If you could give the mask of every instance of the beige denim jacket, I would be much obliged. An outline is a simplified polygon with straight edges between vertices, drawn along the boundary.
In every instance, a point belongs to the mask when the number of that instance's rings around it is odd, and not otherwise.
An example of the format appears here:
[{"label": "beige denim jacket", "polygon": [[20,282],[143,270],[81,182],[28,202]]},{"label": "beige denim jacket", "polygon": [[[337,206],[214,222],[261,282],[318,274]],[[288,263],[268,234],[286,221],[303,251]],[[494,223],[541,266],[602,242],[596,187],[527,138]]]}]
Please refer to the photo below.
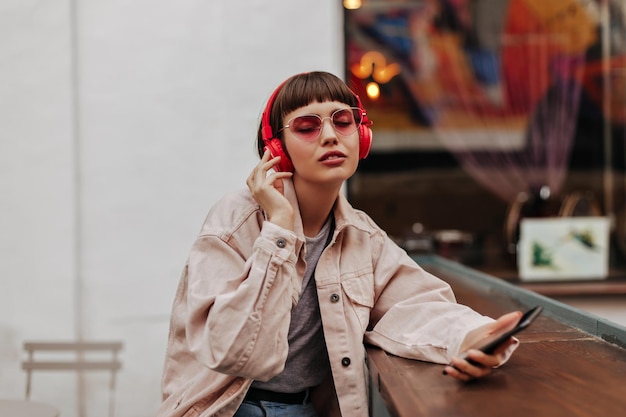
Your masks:
[{"label": "beige denim jacket", "polygon": [[[262,211],[247,190],[226,196],[211,209],[189,255],[174,301],[162,383],[163,401],[158,411],[158,417],[233,416],[253,379],[268,380],[282,371],[288,352],[287,337],[291,309],[299,298],[305,265],[302,225],[298,220],[293,233],[265,220]],[[456,354],[467,331],[493,320],[456,303],[453,293],[446,283],[423,270],[365,214],[351,207],[344,197],[340,195],[334,209],[336,226],[332,240],[319,259],[315,273],[324,333],[333,377],[314,391],[313,400],[321,416],[368,417],[368,394],[364,342],[378,346],[397,356],[445,364]],[[285,180],[287,197],[297,210],[297,202],[292,183]]]}]

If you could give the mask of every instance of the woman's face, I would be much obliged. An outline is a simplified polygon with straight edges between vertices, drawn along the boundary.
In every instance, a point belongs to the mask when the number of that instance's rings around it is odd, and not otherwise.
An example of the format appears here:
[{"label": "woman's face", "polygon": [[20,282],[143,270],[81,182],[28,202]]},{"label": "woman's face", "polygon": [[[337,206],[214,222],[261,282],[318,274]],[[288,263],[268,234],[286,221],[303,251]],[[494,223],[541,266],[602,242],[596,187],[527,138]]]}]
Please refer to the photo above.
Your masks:
[{"label": "woman's face", "polygon": [[[284,125],[289,124],[289,128],[283,130],[284,144],[295,169],[294,179],[319,184],[338,185],[353,175],[357,169],[359,157],[359,140],[358,129],[351,134],[345,135],[337,132],[331,121],[331,115],[340,109],[350,109],[350,106],[344,103],[333,101],[320,102],[313,102],[306,106],[301,107],[286,115],[284,119]],[[296,127],[303,129],[308,126],[296,126],[294,118],[307,115],[316,115],[323,119],[320,135],[313,140],[304,140],[298,137],[298,131]],[[341,118],[342,113],[336,113],[335,122],[340,130],[346,120]]]}]

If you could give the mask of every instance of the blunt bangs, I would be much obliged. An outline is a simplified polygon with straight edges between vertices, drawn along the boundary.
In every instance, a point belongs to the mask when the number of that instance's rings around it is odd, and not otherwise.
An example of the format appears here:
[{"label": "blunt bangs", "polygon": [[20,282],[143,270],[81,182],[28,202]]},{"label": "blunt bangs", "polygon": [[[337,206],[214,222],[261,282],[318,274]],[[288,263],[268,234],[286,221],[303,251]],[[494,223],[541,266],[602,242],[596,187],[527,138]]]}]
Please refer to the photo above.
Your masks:
[{"label": "blunt bangs", "polygon": [[285,84],[277,96],[270,117],[272,128],[276,131],[282,127],[284,116],[293,111],[314,102],[336,101],[344,103],[352,107],[357,106],[357,100],[355,96],[342,80],[332,74],[324,72],[312,72],[308,73],[296,75]]}]

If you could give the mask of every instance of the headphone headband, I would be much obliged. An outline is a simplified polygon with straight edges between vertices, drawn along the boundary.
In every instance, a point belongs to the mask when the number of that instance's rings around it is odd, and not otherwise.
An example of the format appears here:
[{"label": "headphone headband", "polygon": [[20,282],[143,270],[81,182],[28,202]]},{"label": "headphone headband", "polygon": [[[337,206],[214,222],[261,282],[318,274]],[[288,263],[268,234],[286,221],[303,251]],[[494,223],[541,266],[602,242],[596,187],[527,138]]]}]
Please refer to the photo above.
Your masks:
[{"label": "headphone headband", "polygon": [[277,87],[269,98],[264,111],[262,115],[262,127],[261,132],[263,141],[268,141],[274,137],[272,130],[270,119],[270,114],[273,107],[273,104],[278,94],[282,89],[289,79],[284,81]]}]

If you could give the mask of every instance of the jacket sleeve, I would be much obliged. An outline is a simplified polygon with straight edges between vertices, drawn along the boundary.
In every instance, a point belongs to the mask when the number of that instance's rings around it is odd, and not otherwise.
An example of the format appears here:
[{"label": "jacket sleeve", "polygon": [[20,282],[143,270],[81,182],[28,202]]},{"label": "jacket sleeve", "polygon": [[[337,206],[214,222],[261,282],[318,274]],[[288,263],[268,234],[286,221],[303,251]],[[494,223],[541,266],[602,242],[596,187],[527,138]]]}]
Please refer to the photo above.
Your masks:
[{"label": "jacket sleeve", "polygon": [[[269,222],[264,222],[249,255],[238,250],[238,243],[228,241],[234,237],[203,233],[194,243],[188,260],[187,271],[188,286],[182,302],[186,303],[185,333],[189,349],[199,362],[218,372],[262,380],[266,380],[282,371],[288,352],[287,336],[292,305],[298,294],[295,251],[296,235]],[[252,233],[244,233],[247,237]]]},{"label": "jacket sleeve", "polygon": [[[390,353],[403,357],[438,363],[448,363],[453,356],[459,353],[460,346],[466,335],[471,330],[494,320],[481,315],[468,307],[457,303],[451,288],[447,283],[424,270],[390,239],[385,237],[380,245],[380,254],[374,261],[374,282],[377,298],[371,313],[370,327],[365,335],[365,341],[378,346]],[[507,354],[508,359],[512,351]]]}]

